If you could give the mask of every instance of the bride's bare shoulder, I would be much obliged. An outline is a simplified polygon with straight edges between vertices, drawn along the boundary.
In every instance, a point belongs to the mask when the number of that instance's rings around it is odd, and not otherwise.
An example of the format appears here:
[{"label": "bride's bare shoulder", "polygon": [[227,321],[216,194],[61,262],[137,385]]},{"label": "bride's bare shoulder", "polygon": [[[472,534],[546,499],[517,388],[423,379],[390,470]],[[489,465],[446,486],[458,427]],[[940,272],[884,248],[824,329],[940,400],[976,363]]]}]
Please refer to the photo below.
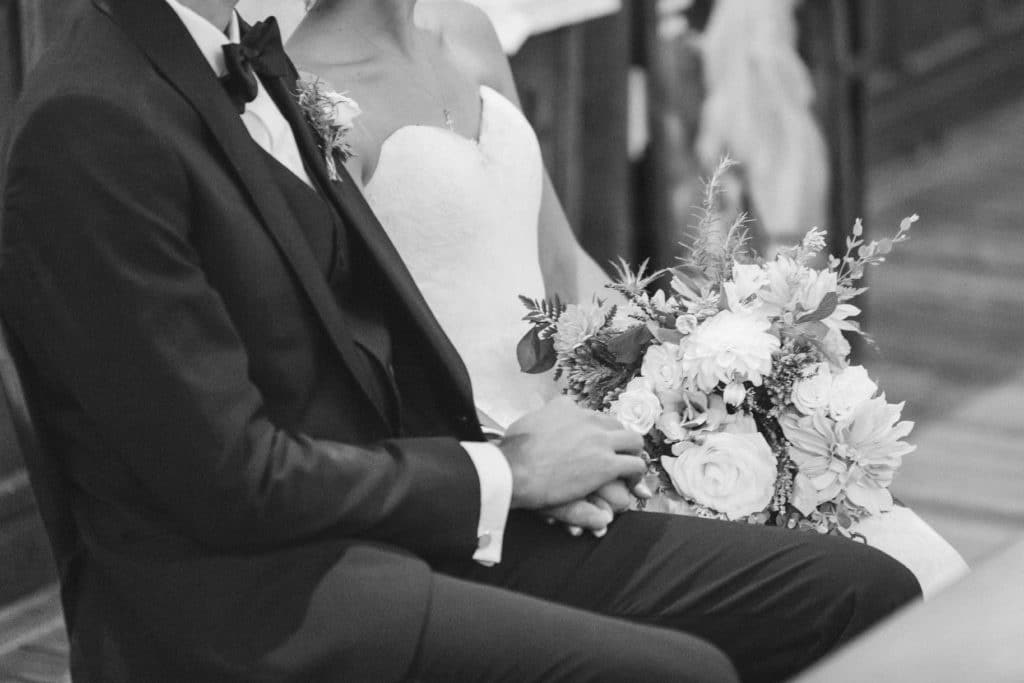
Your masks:
[{"label": "bride's bare shoulder", "polygon": [[507,58],[491,20],[483,10],[473,4],[459,0],[431,0],[417,4],[416,21],[420,27],[440,35],[463,71],[469,77],[500,92],[514,101],[517,100],[513,78]]}]

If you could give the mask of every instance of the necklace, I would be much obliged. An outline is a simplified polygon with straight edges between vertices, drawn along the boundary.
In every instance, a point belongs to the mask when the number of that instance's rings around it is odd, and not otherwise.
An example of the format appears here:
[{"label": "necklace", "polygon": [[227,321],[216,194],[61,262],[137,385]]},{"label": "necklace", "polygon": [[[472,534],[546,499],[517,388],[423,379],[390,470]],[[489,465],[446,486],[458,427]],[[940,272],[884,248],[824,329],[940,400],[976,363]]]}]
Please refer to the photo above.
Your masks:
[{"label": "necklace", "polygon": [[448,104],[445,89],[438,74],[433,55],[428,54],[427,61],[430,67],[437,88],[437,92],[440,97],[442,107],[445,126],[451,132],[455,133],[455,122],[454,115]]},{"label": "necklace", "polygon": [[[455,118],[454,113],[449,105],[445,89],[438,73],[433,54],[428,52],[424,60],[429,68],[436,90],[429,88],[422,83],[421,79],[417,78],[417,74],[413,74],[412,82],[424,93],[440,105],[445,128],[451,132],[455,133]],[[362,33],[358,33],[361,39],[369,45],[379,54],[387,54],[394,51],[385,49],[374,40]],[[412,72],[412,68],[407,71]]]}]

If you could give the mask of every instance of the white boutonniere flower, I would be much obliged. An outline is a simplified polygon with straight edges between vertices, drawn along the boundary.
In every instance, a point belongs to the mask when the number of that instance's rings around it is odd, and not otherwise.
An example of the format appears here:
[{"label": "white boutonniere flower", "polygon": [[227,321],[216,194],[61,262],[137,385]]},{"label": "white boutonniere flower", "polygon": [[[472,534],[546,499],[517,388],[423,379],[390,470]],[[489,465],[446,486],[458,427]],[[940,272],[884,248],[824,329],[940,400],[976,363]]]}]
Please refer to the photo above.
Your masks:
[{"label": "white boutonniere flower", "polygon": [[344,93],[339,92],[329,87],[322,79],[310,74],[303,74],[297,84],[297,100],[307,122],[316,134],[318,147],[323,155],[330,179],[334,181],[341,181],[337,163],[344,163],[355,154],[346,138],[353,129],[354,121],[361,113],[359,105]]}]

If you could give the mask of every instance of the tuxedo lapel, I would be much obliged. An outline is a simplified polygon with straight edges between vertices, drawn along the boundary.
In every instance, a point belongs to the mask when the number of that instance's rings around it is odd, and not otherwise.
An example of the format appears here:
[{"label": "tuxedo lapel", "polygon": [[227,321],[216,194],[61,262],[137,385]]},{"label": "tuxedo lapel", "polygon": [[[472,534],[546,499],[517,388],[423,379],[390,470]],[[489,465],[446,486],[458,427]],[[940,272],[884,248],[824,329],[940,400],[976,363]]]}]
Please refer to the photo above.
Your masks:
[{"label": "tuxedo lapel", "polygon": [[172,10],[161,0],[93,0],[98,9],[112,18],[141,49],[160,73],[189,101],[209,127],[247,191],[261,218],[264,226],[283,254],[324,325],[333,344],[345,360],[361,388],[384,422],[394,427],[380,385],[375,379],[368,360],[359,350],[345,328],[341,313],[330,289],[303,234],[295,227],[295,221],[265,161],[249,135],[230,99]]},{"label": "tuxedo lapel", "polygon": [[469,410],[473,404],[470,380],[463,361],[431,311],[398,252],[343,164],[336,165],[341,181],[331,181],[326,164],[312,131],[293,95],[298,89],[294,78],[264,78],[263,83],[290,124],[307,167],[313,174],[318,185],[349,226],[353,228],[369,254],[391,283],[410,316],[429,341],[440,359],[454,376],[465,407]]}]

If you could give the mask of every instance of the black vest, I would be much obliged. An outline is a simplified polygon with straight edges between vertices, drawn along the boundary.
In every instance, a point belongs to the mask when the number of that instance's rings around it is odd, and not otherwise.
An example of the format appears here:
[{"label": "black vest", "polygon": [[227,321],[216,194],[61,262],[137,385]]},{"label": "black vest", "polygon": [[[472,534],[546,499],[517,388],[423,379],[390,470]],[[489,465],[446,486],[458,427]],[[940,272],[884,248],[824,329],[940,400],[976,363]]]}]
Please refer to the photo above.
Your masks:
[{"label": "black vest", "polygon": [[[378,381],[382,387],[387,387],[387,408],[397,424],[401,424],[398,388],[394,378],[392,338],[389,329],[389,302],[381,300],[382,290],[377,285],[378,275],[365,269],[369,259],[359,257],[356,240],[350,240],[348,231],[337,212],[318,190],[313,189],[270,154],[264,151],[277,182],[293,214],[299,217],[299,224],[323,274],[338,301],[348,331],[374,371]],[[307,170],[307,175],[313,180],[315,175]]]}]

